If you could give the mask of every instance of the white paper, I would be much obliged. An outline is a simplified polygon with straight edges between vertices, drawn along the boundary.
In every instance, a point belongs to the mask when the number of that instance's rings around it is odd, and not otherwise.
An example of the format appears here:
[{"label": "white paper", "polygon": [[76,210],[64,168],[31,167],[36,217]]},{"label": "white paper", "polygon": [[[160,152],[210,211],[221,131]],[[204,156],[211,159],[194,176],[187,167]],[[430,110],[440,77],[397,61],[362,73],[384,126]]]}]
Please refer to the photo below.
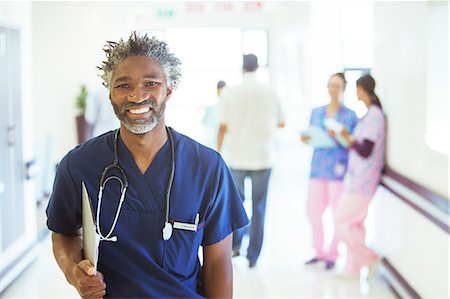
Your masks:
[{"label": "white paper", "polygon": [[83,249],[84,259],[89,260],[94,267],[95,271],[97,271],[98,254],[98,250],[100,239],[97,233],[96,234],[95,224],[91,202],[85,186],[84,182],[82,182],[82,215],[83,237]]},{"label": "white paper", "polygon": [[328,118],[324,120],[324,124],[326,128],[333,131],[338,134],[340,134],[343,128],[343,125],[334,119],[332,118]]},{"label": "white paper", "polygon": [[336,136],[336,140],[344,147],[348,147],[349,145],[347,141],[342,135],[341,133],[344,128],[344,125],[332,118],[328,118],[324,120],[324,124],[326,128],[330,130],[335,132]]}]

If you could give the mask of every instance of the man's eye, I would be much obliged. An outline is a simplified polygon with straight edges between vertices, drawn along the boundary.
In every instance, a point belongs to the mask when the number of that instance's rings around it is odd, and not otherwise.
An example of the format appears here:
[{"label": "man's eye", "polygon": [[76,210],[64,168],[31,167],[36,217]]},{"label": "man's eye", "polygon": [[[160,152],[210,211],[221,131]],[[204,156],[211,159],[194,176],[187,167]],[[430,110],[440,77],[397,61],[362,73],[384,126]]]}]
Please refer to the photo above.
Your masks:
[{"label": "man's eye", "polygon": [[145,86],[156,86],[160,84],[161,83],[157,82],[149,81],[151,82],[147,82],[146,81]]},{"label": "man's eye", "polygon": [[129,85],[127,84],[120,84],[115,87],[117,88],[129,88]]}]

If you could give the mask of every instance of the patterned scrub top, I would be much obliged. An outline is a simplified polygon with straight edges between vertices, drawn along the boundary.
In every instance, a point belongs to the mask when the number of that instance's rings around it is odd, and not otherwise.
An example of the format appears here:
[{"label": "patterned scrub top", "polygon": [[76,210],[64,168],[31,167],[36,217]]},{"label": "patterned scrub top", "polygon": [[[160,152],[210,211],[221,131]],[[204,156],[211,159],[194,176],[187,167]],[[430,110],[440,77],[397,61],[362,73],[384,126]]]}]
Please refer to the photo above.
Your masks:
[{"label": "patterned scrub top", "polygon": [[353,137],[356,141],[361,143],[366,139],[372,141],[374,144],[373,150],[369,157],[365,158],[361,156],[353,149],[350,149],[348,170],[345,179],[345,183],[344,192],[349,193],[356,193],[370,196],[374,194],[380,181],[383,167],[385,162],[386,132],[386,119],[384,114],[378,106],[371,105],[366,114],[357,124]]},{"label": "patterned scrub top", "polygon": [[[331,148],[319,148],[314,150],[311,165],[310,178],[330,180],[343,180],[347,168],[348,158],[348,149],[342,146],[335,140],[336,146]],[[358,119],[355,112],[343,105],[342,104],[334,117],[335,120],[340,123],[351,133],[355,127]],[[328,106],[321,106],[314,109],[311,114],[310,122],[310,126],[316,126],[321,128],[327,130],[324,123],[325,119],[327,119],[326,108]]]}]

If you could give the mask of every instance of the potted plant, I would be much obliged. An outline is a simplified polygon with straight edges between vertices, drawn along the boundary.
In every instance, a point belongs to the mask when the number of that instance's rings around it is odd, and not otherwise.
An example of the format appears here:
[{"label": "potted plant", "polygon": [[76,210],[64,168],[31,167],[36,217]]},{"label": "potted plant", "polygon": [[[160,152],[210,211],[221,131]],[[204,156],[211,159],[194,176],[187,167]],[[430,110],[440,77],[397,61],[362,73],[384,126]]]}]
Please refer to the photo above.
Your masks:
[{"label": "potted plant", "polygon": [[78,113],[76,119],[78,142],[80,144],[86,141],[92,137],[92,126],[87,122],[85,118],[85,114],[87,102],[86,102],[88,91],[86,85],[82,84],[80,88],[79,92],[76,98],[76,106]]}]

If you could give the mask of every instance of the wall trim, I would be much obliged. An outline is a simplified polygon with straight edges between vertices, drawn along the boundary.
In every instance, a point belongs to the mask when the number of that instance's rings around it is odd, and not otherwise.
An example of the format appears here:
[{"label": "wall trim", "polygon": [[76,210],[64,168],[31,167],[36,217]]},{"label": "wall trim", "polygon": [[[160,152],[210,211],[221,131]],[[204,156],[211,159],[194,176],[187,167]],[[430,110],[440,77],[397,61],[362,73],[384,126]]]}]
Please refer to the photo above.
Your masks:
[{"label": "wall trim", "polygon": [[23,254],[19,255],[13,262],[3,269],[1,269],[0,276],[0,298],[2,293],[6,290],[15,279],[28,268],[37,257],[38,255],[38,246],[39,244],[37,240],[24,250],[23,249]]},{"label": "wall trim", "polygon": [[380,269],[380,274],[390,287],[391,289],[398,298],[420,299],[422,298],[412,287],[406,280],[393,266],[388,260],[388,259],[384,257],[381,262]]},{"label": "wall trim", "polygon": [[450,228],[449,224],[450,214],[450,202],[446,199],[440,196],[426,188],[401,175],[395,171],[389,168],[384,171],[380,184],[409,206],[421,214],[447,233],[450,234]]}]

